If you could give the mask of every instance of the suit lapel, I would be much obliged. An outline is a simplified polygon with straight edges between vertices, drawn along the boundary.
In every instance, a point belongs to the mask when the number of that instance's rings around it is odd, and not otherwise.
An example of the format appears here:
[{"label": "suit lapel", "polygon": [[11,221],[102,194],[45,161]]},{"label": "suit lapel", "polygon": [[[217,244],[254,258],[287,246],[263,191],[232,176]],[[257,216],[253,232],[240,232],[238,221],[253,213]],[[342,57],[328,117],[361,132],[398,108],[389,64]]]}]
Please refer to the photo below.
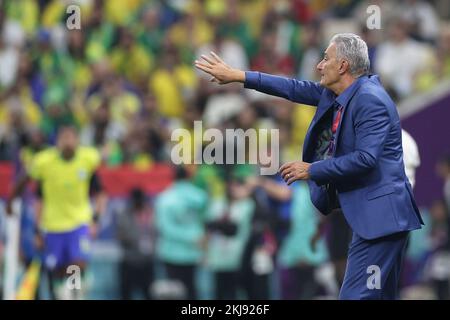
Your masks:
[{"label": "suit lapel", "polygon": [[320,122],[323,117],[332,106],[334,101],[327,96],[325,99],[321,99],[317,108],[316,114],[314,116],[311,122],[305,137],[305,141],[303,151],[303,159],[305,162],[309,162],[313,161],[314,150],[315,144],[317,140],[317,137],[313,136],[312,137],[312,133],[318,131],[314,129]]},{"label": "suit lapel", "polygon": [[326,90],[330,92],[328,92],[325,98],[320,100],[317,111],[314,117],[315,121],[315,124],[319,123],[322,118],[332,106],[336,96],[331,92],[332,91]]},{"label": "suit lapel", "polygon": [[340,133],[344,117],[349,104],[350,104],[351,100],[356,93],[363,82],[367,80],[367,77],[363,77],[361,78],[356,80],[357,82],[353,87],[352,85],[351,91],[344,97],[339,96],[336,100],[343,108],[340,119],[339,124],[336,131],[335,138],[335,146],[333,155],[333,157],[336,152],[339,141]]}]

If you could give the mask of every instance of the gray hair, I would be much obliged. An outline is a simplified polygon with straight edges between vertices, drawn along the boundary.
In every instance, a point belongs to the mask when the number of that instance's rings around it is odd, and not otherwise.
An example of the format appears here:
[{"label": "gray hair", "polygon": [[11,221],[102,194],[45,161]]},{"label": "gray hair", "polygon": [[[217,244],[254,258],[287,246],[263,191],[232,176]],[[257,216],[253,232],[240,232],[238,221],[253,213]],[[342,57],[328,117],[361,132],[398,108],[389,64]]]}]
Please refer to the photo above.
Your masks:
[{"label": "gray hair", "polygon": [[344,59],[349,62],[350,74],[354,76],[358,76],[368,74],[370,67],[370,63],[368,55],[368,48],[366,42],[362,38],[355,34],[351,33],[342,33],[334,35],[330,41],[330,44],[333,43],[336,45],[336,53],[338,59]]}]

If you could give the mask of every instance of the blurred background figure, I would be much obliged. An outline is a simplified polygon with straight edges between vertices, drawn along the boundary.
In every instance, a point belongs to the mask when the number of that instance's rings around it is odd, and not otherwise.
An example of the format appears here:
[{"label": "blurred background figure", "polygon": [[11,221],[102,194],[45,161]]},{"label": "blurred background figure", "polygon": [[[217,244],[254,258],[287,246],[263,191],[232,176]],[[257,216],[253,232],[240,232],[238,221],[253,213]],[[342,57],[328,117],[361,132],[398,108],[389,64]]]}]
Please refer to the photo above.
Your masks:
[{"label": "blurred background figure", "polygon": [[444,182],[443,191],[443,195],[444,199],[447,209],[448,212],[450,212],[450,156],[446,155],[441,157],[438,162],[436,167],[438,175],[441,177]]},{"label": "blurred background figure", "polygon": [[426,61],[427,47],[423,44],[411,38],[408,32],[408,25],[406,21],[400,17],[392,18],[389,24],[389,37],[387,41],[379,45],[375,61],[376,71],[380,76],[382,80],[390,90],[389,93],[393,96],[394,100],[404,98],[413,92],[414,88],[414,81],[419,71],[424,65],[424,61]]},{"label": "blurred background figure", "polygon": [[431,222],[431,232],[430,239],[432,248],[426,271],[436,295],[436,298],[442,300],[448,300],[450,297],[450,242],[448,235],[450,224],[449,214],[446,208],[444,201],[440,200],[436,200],[433,204],[430,210]]},{"label": "blurred background figure", "polygon": [[154,279],[154,251],[156,236],[155,232],[153,211],[149,205],[145,193],[140,189],[133,189],[129,195],[128,204],[123,211],[118,213],[117,230],[117,237],[120,242],[123,254],[119,272],[120,276],[121,299],[128,300],[133,298],[137,292],[141,297],[151,299],[150,291],[152,283]]},{"label": "blurred background figure", "polygon": [[436,294],[437,299],[444,300],[448,300],[450,296],[450,238],[449,234],[450,230],[450,209],[449,205],[450,201],[450,162],[448,156],[442,156],[437,165],[437,171],[444,182],[443,197],[434,201],[430,209],[431,227],[430,236],[431,250],[432,254],[428,262],[428,275],[432,282],[432,286]]},{"label": "blurred background figure", "polygon": [[[58,299],[83,299],[86,288],[84,282],[77,288],[71,288],[67,283],[66,278],[68,267],[77,266],[81,272],[78,277],[83,277],[90,253],[91,238],[95,233],[95,225],[98,221],[100,212],[104,212],[105,198],[95,174],[101,160],[100,156],[96,150],[92,148],[78,146],[78,137],[75,127],[66,126],[59,129],[56,148],[49,148],[38,153],[34,157],[28,171],[13,189],[11,197],[7,204],[7,212],[12,213],[11,201],[22,192],[29,179],[33,179],[39,183],[38,192],[42,198],[42,205],[39,206],[35,229],[44,252],[43,263],[49,272],[54,295]],[[90,192],[96,193],[95,208],[91,208],[89,196]],[[80,284],[81,279],[77,279]]]},{"label": "blurred background figure", "polygon": [[199,265],[204,254],[205,238],[204,222],[207,203],[207,194],[202,190],[193,185],[189,178],[187,170],[182,166],[176,168],[174,184],[157,197],[155,205],[156,225],[158,236],[156,247],[156,253],[159,259],[163,262],[167,278],[171,280],[176,280],[180,282],[184,285],[186,294],[183,298],[190,300],[197,299],[198,295],[196,285],[196,272]]},{"label": "blurred background figure", "polygon": [[243,255],[245,246],[249,239],[253,215],[255,208],[255,204],[250,195],[250,191],[241,180],[233,178],[227,182],[226,189],[226,194],[224,198],[213,200],[208,211],[208,216],[206,225],[207,233],[207,252],[206,261],[207,267],[214,271],[215,298],[222,300],[235,300],[240,297],[239,292],[242,282],[240,271],[242,267]]},{"label": "blurred background figure", "polygon": [[406,130],[402,129],[402,142],[403,154],[405,169],[406,174],[411,185],[414,188],[416,181],[416,171],[420,164],[421,163],[419,150],[416,142],[414,139]]},{"label": "blurred background figure", "polygon": [[309,193],[309,189],[305,183],[301,183],[293,186],[291,189],[291,198],[289,206],[289,216],[290,226],[287,232],[279,250],[278,257],[281,291],[281,298],[292,300],[303,299],[310,300],[325,294],[316,277],[317,267],[326,261],[328,255],[324,239],[314,239],[319,225],[319,215],[314,208],[310,200]]}]

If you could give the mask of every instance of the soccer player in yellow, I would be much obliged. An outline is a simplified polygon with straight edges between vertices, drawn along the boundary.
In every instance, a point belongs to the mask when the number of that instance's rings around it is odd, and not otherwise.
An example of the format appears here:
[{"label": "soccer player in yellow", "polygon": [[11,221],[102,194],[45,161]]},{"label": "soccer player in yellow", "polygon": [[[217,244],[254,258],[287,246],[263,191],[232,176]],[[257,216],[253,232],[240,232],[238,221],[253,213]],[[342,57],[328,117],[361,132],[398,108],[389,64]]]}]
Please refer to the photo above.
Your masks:
[{"label": "soccer player in yellow", "polygon": [[[26,183],[30,178],[36,180],[39,184],[39,192],[42,196],[42,207],[37,218],[39,230],[42,234],[44,249],[44,265],[50,272],[54,291],[56,299],[65,299],[80,298],[83,291],[83,285],[79,288],[67,285],[68,276],[67,267],[73,265],[78,265],[82,275],[88,259],[91,235],[90,228],[97,217],[97,213],[103,212],[106,202],[106,198],[99,185],[95,172],[101,161],[100,155],[95,148],[78,146],[78,137],[76,129],[71,126],[60,127],[56,147],[47,148],[35,155],[28,173],[13,189],[11,197],[7,204],[7,212],[11,213],[11,200],[21,193]],[[90,204],[90,194],[93,190],[95,194],[95,210],[93,211]]]}]

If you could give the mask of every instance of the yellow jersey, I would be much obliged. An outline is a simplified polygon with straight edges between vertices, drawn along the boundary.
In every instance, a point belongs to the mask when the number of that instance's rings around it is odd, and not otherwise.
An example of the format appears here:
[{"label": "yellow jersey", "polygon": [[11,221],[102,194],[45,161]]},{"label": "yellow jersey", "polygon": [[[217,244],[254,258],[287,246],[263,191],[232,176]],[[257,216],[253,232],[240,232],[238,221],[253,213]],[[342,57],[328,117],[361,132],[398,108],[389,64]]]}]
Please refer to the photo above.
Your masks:
[{"label": "yellow jersey", "polygon": [[96,149],[88,147],[78,147],[73,158],[68,160],[63,159],[58,149],[54,148],[47,149],[36,154],[31,165],[29,173],[31,177],[41,183],[43,198],[43,203],[41,221],[40,225],[43,230],[49,232],[65,232],[73,230],[81,225],[90,223],[92,218],[92,209],[90,204],[89,189],[91,177],[100,163],[100,154]]}]

